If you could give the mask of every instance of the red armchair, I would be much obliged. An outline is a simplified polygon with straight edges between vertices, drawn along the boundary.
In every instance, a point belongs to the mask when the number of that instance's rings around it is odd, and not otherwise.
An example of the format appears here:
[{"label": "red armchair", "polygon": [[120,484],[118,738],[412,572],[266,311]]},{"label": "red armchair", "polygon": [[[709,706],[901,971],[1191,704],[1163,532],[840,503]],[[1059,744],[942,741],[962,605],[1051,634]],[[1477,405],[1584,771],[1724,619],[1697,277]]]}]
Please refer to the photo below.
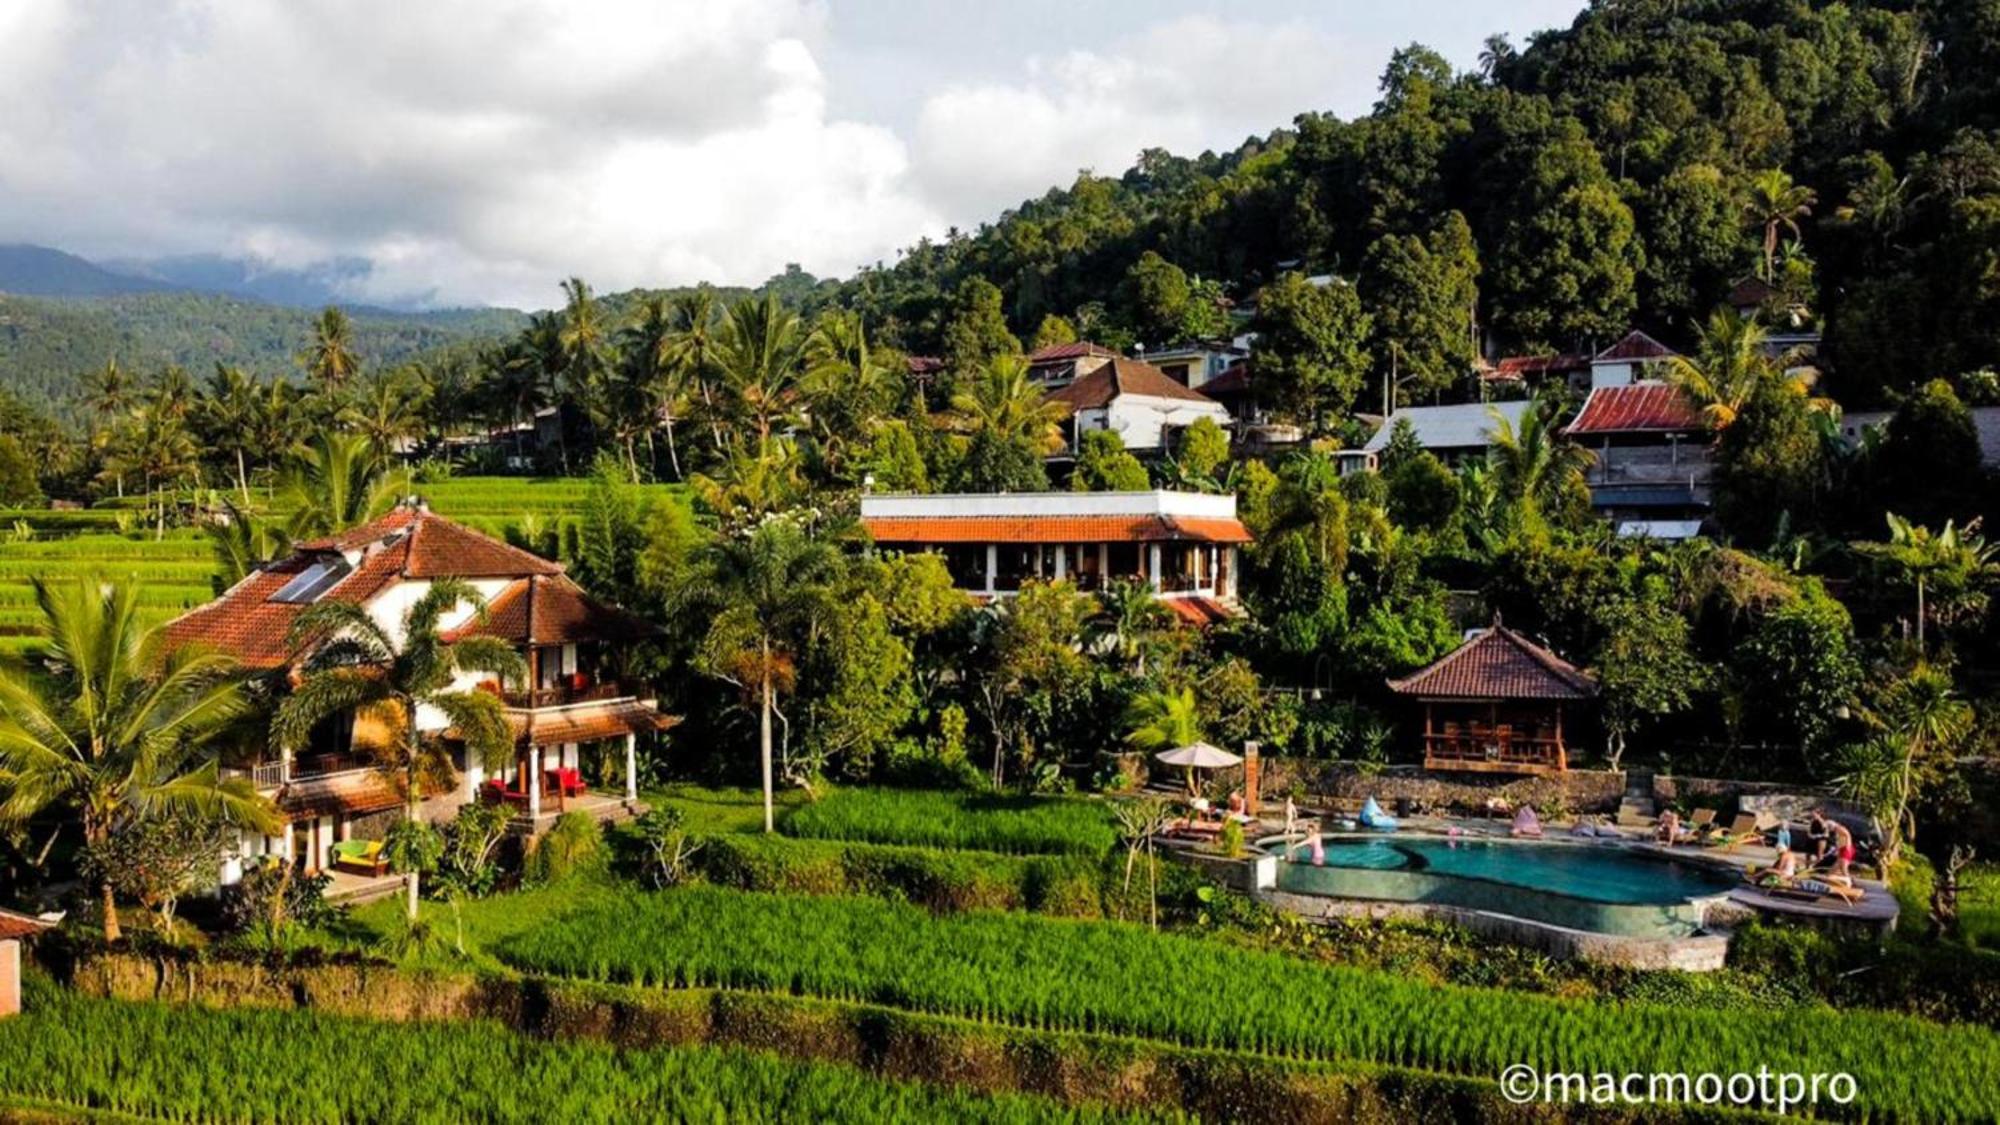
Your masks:
[{"label": "red armchair", "polygon": [[558,793],[565,797],[579,796],[586,790],[579,769],[558,767],[547,769],[545,773],[545,787],[550,794]]}]

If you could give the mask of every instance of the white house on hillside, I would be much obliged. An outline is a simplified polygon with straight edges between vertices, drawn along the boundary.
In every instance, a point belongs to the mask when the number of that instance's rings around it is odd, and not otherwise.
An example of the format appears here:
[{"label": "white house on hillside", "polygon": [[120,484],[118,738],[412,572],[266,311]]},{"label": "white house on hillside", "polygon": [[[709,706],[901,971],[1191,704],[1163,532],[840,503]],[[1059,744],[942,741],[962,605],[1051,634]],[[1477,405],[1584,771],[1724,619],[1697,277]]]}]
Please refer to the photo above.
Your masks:
[{"label": "white house on hillside", "polygon": [[1360,449],[1340,451],[1336,456],[1343,474],[1375,468],[1398,423],[1407,420],[1413,427],[1418,444],[1448,464],[1485,456],[1498,417],[1517,429],[1531,402],[1524,399],[1503,402],[1407,407],[1396,410]]},{"label": "white house on hillside", "polygon": [[1113,357],[1073,382],[1048,394],[1048,401],[1064,405],[1071,413],[1067,436],[1072,454],[1080,449],[1083,435],[1095,429],[1117,432],[1129,450],[1157,450],[1165,447],[1174,433],[1205,417],[1226,428],[1232,420],[1224,405],[1174,381],[1148,362]]}]

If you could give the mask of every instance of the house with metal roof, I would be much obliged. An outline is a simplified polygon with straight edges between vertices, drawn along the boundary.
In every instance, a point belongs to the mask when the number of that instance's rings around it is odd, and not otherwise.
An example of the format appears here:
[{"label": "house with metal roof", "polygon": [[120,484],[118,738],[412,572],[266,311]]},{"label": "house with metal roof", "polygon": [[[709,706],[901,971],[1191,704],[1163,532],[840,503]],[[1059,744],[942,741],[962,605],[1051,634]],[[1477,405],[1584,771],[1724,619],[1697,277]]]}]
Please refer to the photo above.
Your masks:
[{"label": "house with metal roof", "polygon": [[1048,345],[1030,352],[1026,357],[1028,379],[1045,389],[1052,390],[1066,386],[1119,356],[1115,351],[1087,341],[1076,341],[1063,344]]},{"label": "house with metal roof", "polygon": [[958,589],[982,601],[1011,596],[1032,581],[1066,581],[1083,591],[1100,591],[1122,578],[1145,581],[1168,607],[1190,623],[1204,624],[1236,614],[1240,550],[1252,537],[1236,515],[1236,497],[1159,490],[1143,492],[1073,492],[862,496],[861,521],[879,550],[939,554]]},{"label": "house with metal roof", "polygon": [[1226,428],[1232,419],[1224,405],[1167,377],[1160,369],[1142,361],[1117,357],[1103,360],[1088,373],[1048,394],[1047,401],[1063,406],[1069,414],[1067,435],[1071,455],[1081,449],[1083,435],[1096,429],[1117,432],[1128,450],[1158,450],[1167,447],[1174,433],[1205,417]]},{"label": "house with metal roof", "polygon": [[1393,412],[1361,448],[1336,453],[1343,474],[1376,468],[1382,451],[1387,447],[1399,422],[1407,421],[1421,446],[1448,464],[1485,458],[1493,433],[1501,422],[1516,429],[1532,403],[1524,398],[1505,402],[1403,407]]},{"label": "house with metal roof", "polygon": [[1422,704],[1425,768],[1456,771],[1523,774],[1561,773],[1567,769],[1566,712],[1590,702],[1597,694],[1597,685],[1588,675],[1546,648],[1496,622],[1491,627],[1472,632],[1461,646],[1427,667],[1387,683],[1391,693]]},{"label": "house with metal roof", "polygon": [[[440,623],[447,642],[472,636],[497,637],[514,647],[529,670],[525,682],[501,684],[463,675],[455,690],[491,692],[501,699],[517,742],[516,760],[494,776],[454,744],[455,781],[425,791],[426,814],[443,820],[467,802],[484,800],[513,806],[520,830],[539,833],[564,809],[582,806],[615,818],[631,810],[636,798],[635,739],[675,723],[623,669],[630,644],[653,632],[649,623],[588,596],[559,565],[436,515],[420,504],[406,504],[358,528],[296,544],[291,554],[258,568],[214,600],[164,625],[166,644],[214,649],[285,690],[332,637],[294,635],[294,622],[313,604],[340,600],[362,608],[396,645],[403,643],[406,611],[439,579],[462,579],[485,599],[485,614],[462,602]],[[276,837],[245,836],[223,877],[232,882],[246,862],[272,857],[310,871],[331,870],[339,841],[376,838],[403,806],[403,794],[375,764],[375,751],[397,735],[393,716],[354,712],[323,722],[303,746],[265,746],[248,760],[225,763],[225,769],[249,776],[288,821]],[[599,742],[623,743],[626,772],[622,793],[590,794],[580,784],[582,749]],[[415,717],[419,733],[455,744],[446,715],[424,707]]]},{"label": "house with metal roof", "polygon": [[1620,533],[1688,538],[1712,505],[1713,447],[1711,430],[1697,409],[1679,388],[1665,382],[1649,381],[1595,387],[1566,431],[1571,439],[1591,450],[1595,456],[1587,475],[1593,506],[1601,515],[1619,524]]}]

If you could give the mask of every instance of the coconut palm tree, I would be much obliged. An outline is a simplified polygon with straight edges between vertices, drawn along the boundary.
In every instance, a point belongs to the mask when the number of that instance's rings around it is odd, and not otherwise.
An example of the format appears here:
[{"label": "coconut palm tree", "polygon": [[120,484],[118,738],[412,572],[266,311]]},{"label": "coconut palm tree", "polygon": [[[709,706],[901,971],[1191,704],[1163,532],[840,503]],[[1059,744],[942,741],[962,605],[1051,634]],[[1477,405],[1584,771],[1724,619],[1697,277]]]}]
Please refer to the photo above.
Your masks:
[{"label": "coconut palm tree", "polygon": [[324,308],[314,322],[311,339],[298,358],[310,378],[324,390],[338,391],[358,375],[361,364],[353,349],[353,328],[351,320],[341,308],[331,305]]},{"label": "coconut palm tree", "polygon": [[358,434],[325,433],[305,448],[286,470],[278,490],[277,507],[287,513],[286,533],[293,539],[310,539],[355,526],[387,511],[407,486],[407,474],[390,470],[372,442]]},{"label": "coconut palm tree", "polygon": [[701,414],[707,421],[714,449],[719,453],[723,447],[722,424],[724,420],[715,383],[717,376],[717,315],[713,291],[705,287],[675,297],[671,305],[674,330],[668,349],[668,361],[692,381],[701,401]]},{"label": "coconut palm tree", "polygon": [[664,430],[671,468],[676,480],[684,479],[678,455],[675,427],[686,415],[692,374],[679,354],[675,310],[664,297],[654,297],[643,303],[639,319],[624,330],[620,352],[624,359],[626,384],[639,392],[639,404],[644,413],[639,425],[646,438],[649,463],[657,470],[652,434],[655,423]]},{"label": "coconut palm tree", "polygon": [[1059,452],[1064,446],[1061,423],[1067,412],[1061,404],[1049,402],[1043,391],[1028,378],[1026,359],[1018,356],[999,356],[990,361],[987,368],[951,398],[956,427],[976,438],[982,434],[1006,444],[1021,444],[1039,457]]},{"label": "coconut palm tree", "polygon": [[375,449],[387,455],[402,448],[405,442],[420,436],[425,429],[426,388],[410,371],[397,369],[383,372],[362,382],[355,398],[339,411],[339,419],[345,427],[368,439]]},{"label": "coconut palm tree", "polygon": [[858,313],[834,310],[820,317],[806,343],[803,388],[809,407],[813,432],[830,472],[840,478],[850,446],[866,442],[874,426],[890,408],[893,372],[871,348],[862,319]]},{"label": "coconut palm tree", "polygon": [[1154,639],[1174,622],[1174,614],[1154,593],[1149,583],[1141,579],[1127,578],[1111,582],[1100,595],[1103,613],[1092,621],[1092,633],[1098,644],[1108,647],[1140,677],[1146,675],[1146,657]]},{"label": "coconut palm tree", "polygon": [[1195,693],[1190,687],[1176,691],[1165,690],[1144,692],[1134,697],[1125,713],[1126,742],[1137,750],[1153,754],[1202,742],[1203,735]]},{"label": "coconut palm tree", "polygon": [[170,490],[199,477],[199,450],[183,418],[149,404],[136,412],[110,438],[101,475],[121,480],[133,476],[144,481],[148,507],[156,517],[156,538],[163,538],[167,511],[171,502]]},{"label": "coconut palm tree", "polygon": [[[316,724],[336,714],[366,712],[383,720],[395,736],[377,751],[379,769],[403,795],[406,823],[419,824],[425,788],[451,784],[454,772],[451,751],[441,734],[418,729],[419,709],[430,708],[445,715],[470,760],[478,760],[494,772],[505,768],[514,752],[514,738],[500,698],[483,691],[453,689],[460,673],[485,673],[505,681],[525,676],[526,664],[507,642],[489,637],[445,638],[445,618],[462,606],[469,606],[475,620],[485,620],[486,601],[476,588],[462,579],[434,580],[403,614],[399,639],[362,606],[330,599],[313,604],[295,618],[287,639],[292,646],[314,645],[300,682],[278,707],[270,732],[279,747],[303,746]],[[407,917],[417,919],[420,874],[414,869],[405,871]]]},{"label": "coconut palm tree", "polygon": [[[556,398],[571,401],[585,398],[589,390],[597,386],[600,373],[607,365],[609,330],[601,309],[589,285],[579,277],[571,277],[561,284],[565,300],[556,337],[561,363],[561,387]],[[564,472],[570,471],[565,428],[559,426],[558,441]]]},{"label": "coconut palm tree", "polygon": [[1496,410],[1488,409],[1492,424],[1489,440],[1488,461],[1497,494],[1504,499],[1517,520],[1524,526],[1539,526],[1549,510],[1561,506],[1566,497],[1582,486],[1583,474],[1595,458],[1589,451],[1565,438],[1556,424],[1554,408],[1545,401],[1537,401],[1522,413],[1518,427]]},{"label": "coconut palm tree", "polygon": [[210,378],[207,392],[200,401],[198,413],[205,442],[212,450],[233,456],[236,467],[236,479],[242,503],[247,506],[250,502],[248,487],[248,460],[255,443],[254,424],[259,404],[259,392],[256,383],[242,368],[217,362]]},{"label": "coconut palm tree", "polygon": [[1781,232],[1789,232],[1793,238],[1801,238],[1799,220],[1810,215],[1818,197],[1812,189],[1795,183],[1783,169],[1767,169],[1754,174],[1744,192],[1743,208],[1746,224],[1761,232],[1763,241],[1762,278],[1768,283],[1774,281],[1773,270]]},{"label": "coconut palm tree", "polygon": [[773,518],[745,533],[720,537],[705,548],[696,575],[675,597],[676,607],[717,606],[698,654],[699,665],[710,675],[738,686],[753,700],[758,714],[765,832],[774,832],[773,763],[773,723],[778,695],[793,686],[797,648],[803,635],[827,617],[833,604],[832,584],[840,572],[842,556],[831,543],[811,537],[793,519]]},{"label": "coconut palm tree", "polygon": [[1674,356],[1668,362],[1665,375],[1703,415],[1711,429],[1719,433],[1734,423],[1741,410],[1763,387],[1776,381],[1785,391],[1807,398],[1809,407],[1822,412],[1832,408],[1829,400],[1808,397],[1819,376],[1815,369],[1798,365],[1800,355],[1795,351],[1774,357],[1766,346],[1767,332],[1753,317],[1744,317],[1731,308],[1720,308],[1698,330],[1698,341],[1693,356]]},{"label": "coconut palm tree", "polygon": [[[226,659],[194,648],[166,648],[159,633],[143,628],[138,588],[80,580],[60,585],[34,581],[45,647],[44,658],[32,664],[18,660],[0,669],[0,822],[21,822],[55,812],[76,818],[86,844],[100,844],[125,826],[142,821],[186,816],[272,834],[281,828],[277,812],[246,777],[223,778],[211,750],[244,706],[241,681]],[[115,942],[121,935],[115,896],[107,881],[99,886],[105,936]]]},{"label": "coconut palm tree", "polygon": [[223,517],[206,522],[202,529],[209,540],[217,568],[213,583],[218,595],[244,578],[264,563],[290,553],[291,540],[281,525],[225,499]]},{"label": "coconut palm tree", "polygon": [[1912,588],[1915,596],[1915,634],[1919,657],[1925,653],[1925,622],[1933,619],[1946,626],[1982,611],[1987,603],[1987,589],[2000,575],[2000,545],[1988,544],[1979,533],[1977,519],[1960,529],[1950,520],[1937,532],[1890,512],[1886,517],[1890,533],[1888,541],[1854,544],[1857,551],[1876,562],[1895,582]]},{"label": "coconut palm tree", "polygon": [[793,421],[800,399],[800,373],[805,339],[797,316],[768,295],[760,300],[744,300],[731,307],[724,315],[714,341],[714,363],[735,413],[754,427],[760,447],[767,443],[774,430]]}]

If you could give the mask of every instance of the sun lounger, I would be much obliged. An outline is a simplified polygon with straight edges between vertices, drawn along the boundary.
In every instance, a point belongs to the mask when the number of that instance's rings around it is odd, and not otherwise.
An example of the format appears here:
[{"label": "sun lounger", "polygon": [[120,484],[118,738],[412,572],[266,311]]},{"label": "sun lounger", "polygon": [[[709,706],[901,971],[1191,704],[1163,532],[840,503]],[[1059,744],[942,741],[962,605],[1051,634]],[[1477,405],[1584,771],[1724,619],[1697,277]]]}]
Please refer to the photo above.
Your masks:
[{"label": "sun lounger", "polygon": [[1784,877],[1767,868],[1763,873],[1752,876],[1750,881],[1760,890],[1774,897],[1791,899],[1811,903],[1817,903],[1830,898],[1849,906],[1856,905],[1865,898],[1865,890],[1859,886],[1834,880],[1800,876]]},{"label": "sun lounger", "polygon": [[1742,844],[1759,840],[1762,835],[1762,817],[1757,814],[1740,813],[1728,827],[1710,834],[1704,842],[1710,847],[1719,847],[1726,851],[1731,851]]}]

